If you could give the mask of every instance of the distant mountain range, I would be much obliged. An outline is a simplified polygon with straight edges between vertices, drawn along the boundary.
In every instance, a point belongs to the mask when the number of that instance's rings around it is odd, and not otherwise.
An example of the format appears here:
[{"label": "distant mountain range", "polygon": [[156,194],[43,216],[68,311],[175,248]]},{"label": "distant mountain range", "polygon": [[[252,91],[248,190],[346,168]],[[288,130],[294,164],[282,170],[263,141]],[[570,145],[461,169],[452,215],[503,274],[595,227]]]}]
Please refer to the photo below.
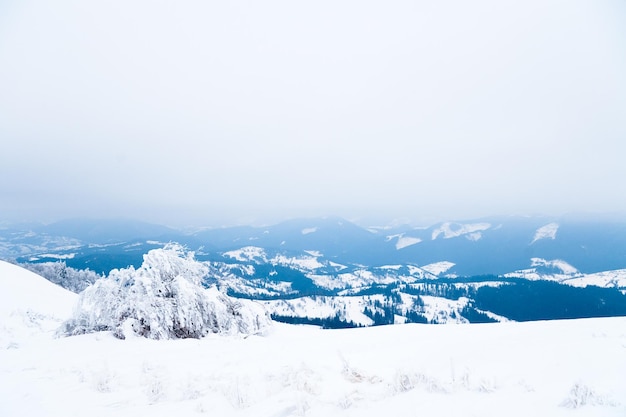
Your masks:
[{"label": "distant mountain range", "polygon": [[75,219],[49,224],[6,225],[0,228],[0,259],[14,258],[26,262],[63,259],[70,265],[80,269],[88,267],[99,272],[106,272],[110,269],[140,264],[142,254],[169,241],[179,242],[211,259],[220,260],[223,253],[249,246],[259,247],[269,251],[291,254],[309,251],[322,254],[325,259],[342,264],[356,264],[371,267],[399,264],[422,266],[442,262],[450,263],[447,275],[466,276],[485,274],[505,274],[537,266],[533,259],[556,260],[563,261],[581,273],[587,274],[626,268],[626,220],[593,220],[571,217],[557,218],[535,217],[495,217],[459,222],[444,222],[421,228],[406,225],[389,227],[361,227],[344,219],[329,217],[291,220],[267,227],[242,226],[208,229],[190,233],[158,225],[128,220],[95,220]]},{"label": "distant mountain range", "polygon": [[100,274],[107,275],[113,268],[140,267],[144,254],[171,241],[183,244],[208,266],[206,286],[215,285],[231,296],[255,299],[263,303],[276,319],[289,322],[318,324],[328,327],[414,322],[475,322],[626,315],[626,222],[618,220],[592,220],[580,218],[497,217],[458,222],[444,222],[421,228],[408,226],[362,227],[343,218],[293,219],[267,227],[240,226],[185,232],[159,225],[127,220],[69,220],[48,225],[35,224],[3,226],[0,230],[0,258],[12,260],[74,291],[80,291]]}]

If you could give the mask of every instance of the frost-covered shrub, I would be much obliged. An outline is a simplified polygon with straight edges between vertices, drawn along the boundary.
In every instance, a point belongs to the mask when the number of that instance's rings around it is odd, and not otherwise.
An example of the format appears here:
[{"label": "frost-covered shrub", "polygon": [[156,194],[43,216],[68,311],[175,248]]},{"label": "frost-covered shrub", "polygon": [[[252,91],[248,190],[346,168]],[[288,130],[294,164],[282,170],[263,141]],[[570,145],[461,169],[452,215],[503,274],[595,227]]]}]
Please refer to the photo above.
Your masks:
[{"label": "frost-covered shrub", "polygon": [[31,271],[64,288],[76,293],[79,293],[95,282],[98,279],[103,277],[88,269],[81,270],[70,267],[69,268],[63,260],[56,262],[32,263],[22,263],[17,265]]},{"label": "frost-covered shrub", "polygon": [[570,390],[569,395],[559,404],[563,407],[575,409],[589,405],[595,406],[602,405],[609,405],[614,406],[617,404],[604,396],[596,392],[588,386],[579,382],[579,383],[574,384]]},{"label": "frost-covered shrub", "polygon": [[199,338],[211,333],[246,334],[258,333],[271,324],[269,316],[262,306],[251,301],[232,299],[214,288],[204,289],[201,283],[208,270],[204,264],[195,260],[192,252],[186,252],[181,245],[170,244],[162,249],[153,250],[144,255],[143,264],[137,270],[132,267],[111,271],[109,277],[97,281],[81,293],[73,317],[65,323],[61,331],[65,335],[72,335],[111,329],[118,338],[125,338],[129,332],[152,339]]}]

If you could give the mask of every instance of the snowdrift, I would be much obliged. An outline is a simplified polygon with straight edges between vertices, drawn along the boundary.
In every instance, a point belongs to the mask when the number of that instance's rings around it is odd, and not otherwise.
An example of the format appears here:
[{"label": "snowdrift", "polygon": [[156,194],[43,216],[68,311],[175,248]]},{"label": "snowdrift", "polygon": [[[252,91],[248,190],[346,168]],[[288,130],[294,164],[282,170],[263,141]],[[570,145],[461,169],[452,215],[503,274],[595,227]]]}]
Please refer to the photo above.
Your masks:
[{"label": "snowdrift", "polygon": [[123,339],[132,334],[154,339],[199,338],[211,333],[230,334],[257,334],[270,326],[272,320],[261,305],[251,301],[231,299],[214,288],[206,289],[200,284],[207,271],[206,266],[195,260],[193,252],[186,252],[182,246],[171,243],[162,249],[156,249],[145,254],[142,266],[137,269],[131,268],[112,271],[108,278],[100,279],[81,293],[73,317],[64,324],[61,334],[74,335],[107,330],[113,331],[115,336]]}]

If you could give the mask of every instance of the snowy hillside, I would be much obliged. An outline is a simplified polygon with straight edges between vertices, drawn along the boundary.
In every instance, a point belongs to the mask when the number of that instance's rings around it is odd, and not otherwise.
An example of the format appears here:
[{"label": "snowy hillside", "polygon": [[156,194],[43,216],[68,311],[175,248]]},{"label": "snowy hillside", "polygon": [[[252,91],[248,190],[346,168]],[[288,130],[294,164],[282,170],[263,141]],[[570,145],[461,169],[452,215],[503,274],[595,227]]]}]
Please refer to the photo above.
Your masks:
[{"label": "snowy hillside", "polygon": [[33,335],[39,336],[45,333],[53,334],[59,326],[71,313],[77,298],[76,294],[62,288],[29,271],[0,260],[0,349],[15,347],[28,340]]},{"label": "snowy hillside", "polygon": [[532,280],[551,280],[561,282],[574,278],[579,278],[583,279],[584,275],[571,265],[563,260],[547,260],[540,258],[531,258],[531,268],[516,271],[503,275],[506,277],[522,278]]},{"label": "snowy hillside", "polygon": [[481,232],[490,229],[492,224],[486,223],[464,224],[445,222],[435,229],[432,232],[431,236],[432,240],[436,240],[441,234],[445,240],[461,236],[465,236],[467,239],[475,241],[480,239],[482,236]]},{"label": "snowy hillside", "polygon": [[554,222],[538,228],[531,243],[532,245],[539,240],[544,239],[552,239],[552,240],[556,239],[556,235],[559,228],[559,224]]},{"label": "snowy hillside", "polygon": [[622,270],[608,271],[592,274],[583,275],[578,277],[570,277],[564,280],[563,282],[569,285],[584,287],[590,285],[607,288],[615,287],[626,291],[626,269],[620,269]]},{"label": "snowy hillside", "polygon": [[[455,300],[436,296],[418,296],[399,292],[393,301],[381,294],[361,296],[339,296],[329,297],[323,296],[303,297],[292,299],[262,301],[266,308],[276,317],[283,321],[290,322],[290,318],[307,318],[310,323],[318,322],[323,325],[332,326],[334,320],[350,323],[356,326],[370,326],[380,324],[428,323],[447,324],[454,323],[458,324],[471,322],[462,314],[468,314],[467,310],[470,300],[464,297],[460,297]],[[494,322],[509,321],[506,318],[490,312],[480,311]]]},{"label": "snowy hillside", "polygon": [[20,267],[0,260],[0,314],[9,315],[16,311],[29,311],[35,314],[58,318],[66,318],[72,310],[76,295],[46,280],[39,276]]},{"label": "snowy hillside", "polygon": [[530,280],[548,280],[560,282],[565,284],[579,287],[594,286],[605,288],[616,288],[626,290],[626,269],[614,270],[588,274],[584,274],[579,271],[573,266],[562,260],[547,260],[539,258],[531,258],[531,268],[516,271],[504,275],[504,277],[511,278],[522,278]]}]

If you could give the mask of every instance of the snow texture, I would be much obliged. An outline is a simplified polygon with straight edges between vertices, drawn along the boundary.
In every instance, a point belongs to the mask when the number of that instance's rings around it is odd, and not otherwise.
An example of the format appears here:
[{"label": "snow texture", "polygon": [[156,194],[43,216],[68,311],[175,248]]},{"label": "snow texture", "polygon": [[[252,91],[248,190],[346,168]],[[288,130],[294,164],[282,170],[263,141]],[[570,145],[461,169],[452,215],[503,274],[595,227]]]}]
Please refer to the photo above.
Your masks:
[{"label": "snow texture", "polygon": [[157,341],[134,337],[121,341],[104,334],[92,334],[74,338],[50,339],[36,345],[0,351],[0,416],[127,416],[148,415],[152,417],[213,415],[226,417],[237,416],[342,416],[377,417],[382,415],[471,416],[589,416],[622,417],[626,411],[624,376],[626,369],[624,318],[545,322],[439,326],[407,325],[326,331],[306,326],[277,325],[266,337],[239,338],[210,336],[198,341]]},{"label": "snow texture", "polygon": [[185,252],[180,245],[170,244],[161,249],[152,250],[145,255],[143,263],[137,270],[130,268],[112,271],[108,278],[100,279],[80,294],[77,307],[72,318],[65,323],[62,334],[73,335],[108,330],[113,331],[118,338],[126,338],[129,332],[152,339],[199,338],[211,333],[244,334],[253,334],[261,332],[270,326],[271,321],[261,305],[250,301],[232,299],[214,288],[204,289],[201,284],[208,271],[205,264],[195,261],[193,252]]}]

